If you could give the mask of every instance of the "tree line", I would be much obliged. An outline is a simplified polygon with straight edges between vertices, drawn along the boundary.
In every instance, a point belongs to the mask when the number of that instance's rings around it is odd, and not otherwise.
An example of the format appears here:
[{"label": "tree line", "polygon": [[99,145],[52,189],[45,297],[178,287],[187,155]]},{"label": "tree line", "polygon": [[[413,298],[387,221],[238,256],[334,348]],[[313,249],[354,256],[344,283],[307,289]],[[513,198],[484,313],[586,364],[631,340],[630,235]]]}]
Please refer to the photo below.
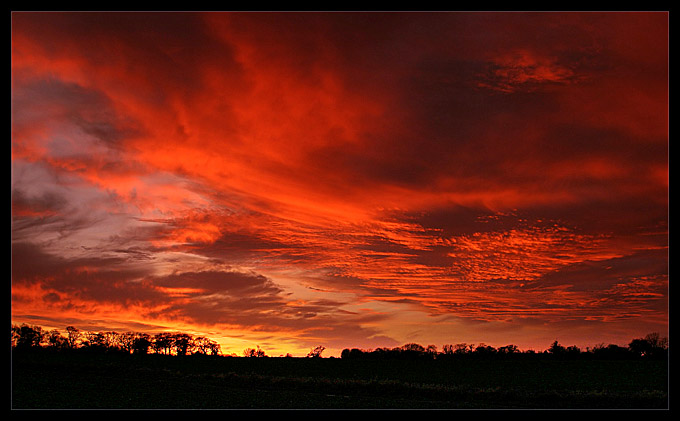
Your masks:
[{"label": "tree line", "polygon": [[67,326],[65,334],[56,329],[47,331],[38,326],[31,326],[24,324],[20,326],[12,325],[12,348],[22,350],[40,348],[47,348],[57,350],[76,350],[98,352],[116,352],[132,354],[147,354],[151,353],[167,355],[188,355],[192,354],[209,355],[221,355],[220,344],[203,336],[196,337],[182,332],[163,332],[152,335],[146,333],[134,332],[119,333],[114,331],[100,332],[82,331],[72,326]]},{"label": "tree line", "polygon": [[372,350],[352,349],[347,348],[342,350],[340,358],[347,359],[435,359],[442,360],[460,358],[498,358],[511,357],[520,358],[524,356],[542,356],[565,359],[587,358],[600,359],[619,359],[638,358],[659,359],[668,357],[668,339],[656,333],[651,333],[642,338],[633,339],[626,347],[613,344],[606,345],[600,344],[583,350],[575,345],[566,347],[560,344],[557,340],[552,343],[550,347],[542,351],[528,350],[522,351],[515,345],[508,345],[497,348],[482,343],[478,345],[463,343],[444,345],[442,351],[438,351],[436,345],[429,345],[425,347],[416,343],[409,343],[399,347],[391,348],[377,348]]},{"label": "tree line", "polygon": [[[67,327],[64,335],[56,329],[47,331],[38,326],[20,325],[12,325],[12,348],[20,350],[42,348],[58,350],[76,350],[96,352],[116,352],[132,354],[191,355],[222,355],[219,343],[202,336],[196,337],[182,332],[162,332],[154,335],[136,332],[118,333],[114,331],[100,332],[81,331],[73,326]],[[642,338],[633,339],[626,347],[613,344],[606,345],[602,344],[583,350],[576,346],[563,346],[556,340],[545,351],[523,350],[512,344],[496,348],[482,343],[477,345],[464,343],[444,345],[440,352],[435,345],[422,346],[416,343],[409,343],[399,347],[390,348],[384,347],[368,350],[353,348],[346,348],[342,350],[340,357],[346,359],[433,359],[445,360],[464,357],[495,358],[529,356],[548,356],[554,358],[598,358],[607,359],[646,358],[666,358],[668,354],[668,339],[656,333],[651,333]],[[256,349],[248,348],[243,351],[243,357],[269,357],[258,345]],[[307,354],[306,358],[320,358],[325,346],[317,346]]]},{"label": "tree line", "polygon": [[[152,335],[146,333],[134,332],[119,333],[114,331],[98,332],[82,331],[72,326],[67,326],[63,335],[58,329],[46,330],[39,326],[32,326],[24,324],[11,326],[11,345],[13,349],[23,350],[36,349],[47,349],[63,351],[74,350],[86,352],[96,352],[138,354],[185,355],[222,355],[220,344],[203,336],[196,337],[182,332],[163,332]],[[245,357],[269,357],[258,345],[257,349],[247,348],[242,352]],[[307,354],[307,358],[320,358],[325,346],[317,346]],[[227,356],[237,356],[233,353]],[[289,353],[285,356],[291,357]]]}]

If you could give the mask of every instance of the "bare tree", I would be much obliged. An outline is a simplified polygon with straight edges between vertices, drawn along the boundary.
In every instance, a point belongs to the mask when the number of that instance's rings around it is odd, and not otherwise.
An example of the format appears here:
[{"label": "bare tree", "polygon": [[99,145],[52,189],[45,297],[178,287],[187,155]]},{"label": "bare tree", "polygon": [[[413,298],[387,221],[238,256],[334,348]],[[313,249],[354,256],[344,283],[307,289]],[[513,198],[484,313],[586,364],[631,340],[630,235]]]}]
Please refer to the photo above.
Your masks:
[{"label": "bare tree", "polygon": [[659,333],[658,332],[654,332],[647,335],[646,335],[645,339],[653,348],[657,348],[666,349],[668,346],[668,339],[665,337],[661,337]]}]

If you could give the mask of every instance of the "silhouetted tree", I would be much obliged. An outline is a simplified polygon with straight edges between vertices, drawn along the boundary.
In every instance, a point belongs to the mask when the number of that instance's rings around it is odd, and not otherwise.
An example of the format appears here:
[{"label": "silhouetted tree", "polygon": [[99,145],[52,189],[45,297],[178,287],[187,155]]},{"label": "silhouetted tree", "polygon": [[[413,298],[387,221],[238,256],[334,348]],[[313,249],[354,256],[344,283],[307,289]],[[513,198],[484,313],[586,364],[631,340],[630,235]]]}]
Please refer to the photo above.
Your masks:
[{"label": "silhouetted tree", "polygon": [[244,350],[244,356],[249,357],[266,357],[265,351],[261,349],[260,348],[258,344],[257,349],[248,348]]},{"label": "silhouetted tree", "polygon": [[181,333],[176,333],[172,335],[172,346],[175,351],[176,355],[183,356],[190,352],[193,345],[193,340],[192,336],[187,334]]},{"label": "silhouetted tree", "polygon": [[123,351],[127,353],[132,353],[134,349],[134,344],[136,337],[136,333],[132,332],[124,332],[126,333],[119,334],[117,340],[119,348]]},{"label": "silhouetted tree", "polygon": [[425,349],[425,353],[428,357],[433,359],[436,358],[437,352],[437,347],[434,345],[428,345]]},{"label": "silhouetted tree", "polygon": [[320,358],[322,353],[325,349],[325,347],[320,345],[311,350],[307,355],[307,358]]},{"label": "silhouetted tree", "polygon": [[457,355],[465,354],[469,354],[473,352],[474,348],[474,344],[461,343],[457,343],[459,344],[454,345],[454,354],[459,354]]},{"label": "silhouetted tree", "polygon": [[561,356],[565,354],[566,353],[566,349],[555,340],[551,345],[547,351],[549,353],[556,356]]},{"label": "silhouetted tree", "polygon": [[663,349],[667,349],[668,345],[668,339],[665,337],[661,337],[659,333],[658,332],[654,332],[647,335],[646,334],[645,340],[650,343],[653,348]]},{"label": "silhouetted tree", "polygon": [[409,351],[421,353],[425,351],[425,349],[423,346],[416,343],[409,343],[404,345],[400,348],[404,351]]},{"label": "silhouetted tree", "polygon": [[390,348],[384,347],[378,347],[371,352],[370,355],[372,359],[385,359],[393,357],[394,353]]},{"label": "silhouetted tree", "polygon": [[623,359],[632,356],[632,353],[626,348],[619,346],[615,344],[610,344],[605,347],[603,343],[594,347],[592,351],[593,356],[602,359]]},{"label": "silhouetted tree", "polygon": [[400,357],[407,359],[416,359],[424,356],[425,349],[422,345],[415,343],[407,343],[401,347]]},{"label": "silhouetted tree", "polygon": [[631,341],[628,346],[629,350],[635,355],[641,357],[650,355],[652,348],[649,343],[644,339],[640,338],[636,338]]},{"label": "silhouetted tree", "polygon": [[566,355],[570,357],[577,357],[581,355],[581,351],[579,347],[575,345],[574,345],[567,347],[565,351]]},{"label": "silhouetted tree", "polygon": [[103,352],[107,350],[108,346],[108,339],[106,335],[102,332],[86,332],[84,335],[85,339],[82,343],[82,347],[87,350],[91,352]]},{"label": "silhouetted tree", "polygon": [[169,332],[162,332],[153,336],[151,347],[155,353],[160,354],[170,355],[172,351],[173,345],[173,334]]},{"label": "silhouetted tree", "polygon": [[664,356],[667,354],[668,344],[668,339],[664,337],[662,338],[657,332],[648,334],[645,338],[638,338],[634,339],[629,343],[628,348],[633,355],[641,357],[651,358]]},{"label": "silhouetted tree", "polygon": [[[196,353],[201,354],[220,355],[221,351],[219,344],[205,337],[194,338],[190,335],[183,333],[173,333],[165,332],[157,334],[152,337],[146,333],[128,332],[120,334],[114,331],[100,332],[82,332],[72,326],[66,327],[66,336],[62,336],[57,329],[47,332],[40,327],[26,325],[18,326],[11,324],[11,342],[12,348],[24,349],[31,348],[40,348],[43,344],[47,347],[58,349],[75,349],[79,348],[92,352],[120,352],[140,354],[147,354],[151,348],[158,354],[171,354],[184,355]],[[262,357],[266,354],[259,347],[254,352],[254,356]]]},{"label": "silhouetted tree", "polygon": [[68,326],[66,329],[67,332],[66,341],[67,348],[74,349],[78,347],[78,343],[82,336],[81,332],[76,328],[72,326]]},{"label": "silhouetted tree", "polygon": [[516,345],[508,344],[510,345],[503,346],[498,348],[498,353],[507,355],[512,354],[516,354],[521,353]]},{"label": "silhouetted tree", "polygon": [[194,339],[194,352],[198,354],[209,355],[218,355],[220,352],[220,345],[215,342],[204,337],[198,337]]},{"label": "silhouetted tree", "polygon": [[113,331],[108,331],[103,333],[104,337],[106,350],[109,351],[118,352],[123,350],[123,342],[122,335],[117,332]]},{"label": "silhouetted tree", "polygon": [[136,333],[133,340],[132,345],[132,349],[133,353],[138,354],[147,354],[152,344],[151,338],[149,334],[143,333]]},{"label": "silhouetted tree", "polygon": [[344,349],[341,353],[341,358],[346,359],[355,359],[359,358],[363,356],[363,351],[357,348],[354,348],[350,349]]},{"label": "silhouetted tree", "polygon": [[221,347],[217,342],[213,341],[209,341],[209,351],[210,355],[219,355],[221,352]]},{"label": "silhouetted tree", "polygon": [[497,351],[494,347],[481,343],[475,349],[474,354],[478,356],[482,356],[486,357],[494,355],[498,352]]},{"label": "silhouetted tree", "polygon": [[66,338],[63,337],[57,329],[53,329],[47,333],[45,337],[48,347],[54,349],[61,349],[66,347]]},{"label": "silhouetted tree", "polygon": [[21,326],[12,326],[12,342],[17,349],[27,349],[40,347],[42,341],[45,336],[45,333],[40,326],[30,326],[26,324],[22,324]]}]

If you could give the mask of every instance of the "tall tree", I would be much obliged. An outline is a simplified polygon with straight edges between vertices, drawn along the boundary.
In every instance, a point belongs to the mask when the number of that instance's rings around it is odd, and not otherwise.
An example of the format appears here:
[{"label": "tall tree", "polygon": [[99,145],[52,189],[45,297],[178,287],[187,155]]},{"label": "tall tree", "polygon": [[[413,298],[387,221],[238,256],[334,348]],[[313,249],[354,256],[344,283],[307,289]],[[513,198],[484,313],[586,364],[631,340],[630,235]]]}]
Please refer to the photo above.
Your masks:
[{"label": "tall tree", "polygon": [[22,324],[21,326],[12,326],[12,341],[15,345],[17,349],[26,349],[38,347],[40,346],[42,341],[46,334],[40,326],[30,326],[26,324]]},{"label": "tall tree", "polygon": [[172,351],[173,343],[173,334],[169,332],[162,332],[154,335],[152,343],[152,347],[156,353],[170,355]]},{"label": "tall tree", "polygon": [[172,335],[172,346],[175,351],[176,355],[186,355],[192,350],[193,346],[193,337],[190,335],[182,333],[176,333]]},{"label": "tall tree", "polygon": [[72,326],[68,326],[66,329],[67,333],[66,340],[67,347],[71,349],[75,349],[78,345],[78,343],[82,336],[81,332],[76,328]]},{"label": "tall tree", "polygon": [[203,337],[197,337],[194,341],[194,352],[198,354],[211,355],[218,355],[220,352],[220,345],[213,341],[207,338]]}]

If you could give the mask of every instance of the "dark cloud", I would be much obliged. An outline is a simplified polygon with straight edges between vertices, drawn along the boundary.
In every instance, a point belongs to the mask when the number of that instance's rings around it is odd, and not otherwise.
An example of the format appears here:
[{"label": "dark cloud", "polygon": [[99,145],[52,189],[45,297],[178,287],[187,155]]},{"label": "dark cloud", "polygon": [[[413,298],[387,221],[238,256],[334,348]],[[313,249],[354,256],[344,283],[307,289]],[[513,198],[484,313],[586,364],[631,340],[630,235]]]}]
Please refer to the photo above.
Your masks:
[{"label": "dark cloud", "polygon": [[642,279],[650,280],[663,290],[668,274],[668,253],[666,249],[653,249],[651,250],[640,250],[630,255],[594,262],[584,262],[568,266],[546,274],[540,278],[529,283],[529,288],[548,288],[554,286],[568,286],[571,291],[607,291],[618,285],[624,285]]},{"label": "dark cloud", "polygon": [[72,260],[44,251],[42,247],[36,244],[28,242],[16,242],[12,244],[11,253],[13,282],[19,283],[35,281],[53,277],[55,275],[62,274],[68,271],[72,266],[81,267],[87,267],[102,268],[114,266],[123,262],[121,259],[113,258],[77,258]]},{"label": "dark cloud", "polygon": [[78,48],[90,61],[104,68],[115,63],[127,67],[130,72],[140,72],[144,75],[153,74],[146,80],[159,88],[151,92],[160,99],[169,98],[160,88],[165,85],[180,89],[188,93],[201,85],[201,66],[207,60],[214,64],[219,64],[224,72],[237,70],[228,48],[214,39],[208,31],[201,14],[176,12],[164,13],[87,12],[83,13],[57,13],[14,13],[12,17],[13,29],[17,34],[28,34],[42,46],[44,55],[53,56],[76,53],[72,48]]},{"label": "dark cloud", "polygon": [[[45,164],[40,162],[19,164],[15,162],[13,167],[11,204],[12,208],[12,242],[34,242],[47,241],[45,235],[63,238],[71,236],[78,232],[91,228],[101,222],[104,217],[101,213],[84,212],[81,206],[83,199],[70,188],[65,188],[63,183],[67,177]],[[82,192],[84,197],[101,198],[98,193],[83,188]]]},{"label": "dark cloud", "polygon": [[426,229],[441,230],[441,237],[449,237],[453,235],[461,235],[472,234],[476,232],[483,232],[497,230],[507,225],[508,219],[519,219],[514,215],[500,215],[488,209],[471,207],[454,204],[449,206],[436,209],[432,209],[416,214],[408,215]]},{"label": "dark cloud", "polygon": [[126,303],[144,301],[155,301],[163,299],[160,295],[135,281],[148,274],[148,270],[130,267],[126,267],[126,260],[114,257],[78,257],[70,259],[47,252],[35,244],[18,242],[12,244],[12,285],[37,284],[45,291],[53,291],[59,294],[66,294],[80,299],[107,302]]},{"label": "dark cloud", "polygon": [[34,124],[36,119],[43,119],[53,125],[73,124],[87,134],[111,147],[115,147],[122,140],[135,136],[139,136],[142,132],[141,125],[121,115],[116,111],[112,102],[103,92],[56,79],[27,79],[19,75],[13,89],[13,96],[12,100],[13,110],[12,120],[16,131],[21,131],[24,126]]},{"label": "dark cloud", "polygon": [[153,284],[157,286],[175,288],[195,288],[203,290],[200,294],[203,295],[222,292],[234,294],[236,296],[259,295],[277,295],[283,291],[270,280],[262,275],[232,271],[205,271],[203,272],[188,272],[153,278]]},{"label": "dark cloud", "polygon": [[162,316],[211,326],[230,325],[249,329],[253,332],[295,332],[300,341],[320,336],[331,338],[341,331],[354,329],[358,332],[366,332],[367,336],[375,334],[376,330],[360,328],[361,324],[368,322],[375,322],[386,316],[366,317],[359,316],[351,317],[338,309],[345,303],[327,299],[299,301],[291,301],[286,292],[264,276],[251,273],[227,272],[214,271],[203,273],[187,273],[151,279],[154,285],[175,288],[197,288],[202,290],[184,294],[188,299],[169,300],[170,305],[157,314],[151,311],[150,316]]},{"label": "dark cloud", "polygon": [[221,261],[247,261],[254,258],[260,258],[264,256],[270,256],[289,261],[298,260],[303,257],[298,253],[306,251],[295,245],[268,236],[264,233],[260,234],[245,230],[234,232],[226,232],[214,241],[210,243],[196,244],[189,247],[192,252],[200,255],[217,259]]},{"label": "dark cloud", "polygon": [[64,197],[54,192],[48,191],[44,192],[38,196],[33,196],[29,195],[23,190],[19,188],[13,188],[11,197],[12,211],[12,215],[13,219],[19,219],[35,217],[48,217],[59,213],[65,208],[67,201]]}]

